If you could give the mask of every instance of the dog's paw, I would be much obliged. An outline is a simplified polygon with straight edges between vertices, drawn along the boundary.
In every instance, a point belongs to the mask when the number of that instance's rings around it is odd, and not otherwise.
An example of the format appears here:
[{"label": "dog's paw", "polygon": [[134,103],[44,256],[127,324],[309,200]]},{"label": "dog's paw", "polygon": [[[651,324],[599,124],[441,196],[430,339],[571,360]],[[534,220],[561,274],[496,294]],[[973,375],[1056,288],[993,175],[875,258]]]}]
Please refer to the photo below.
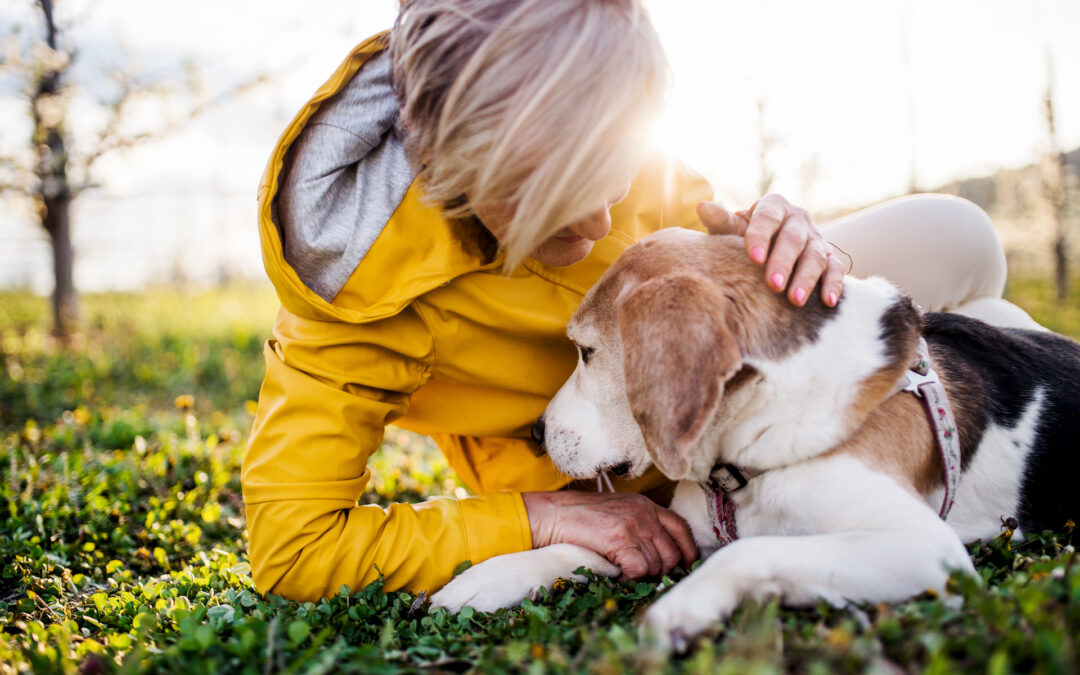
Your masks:
[{"label": "dog's paw", "polygon": [[584,566],[603,576],[617,576],[621,570],[597,554],[576,546],[562,544],[538,549],[494,557],[470,568],[451,581],[432,597],[431,606],[444,608],[453,613],[459,612],[465,605],[486,613],[518,605],[525,598],[535,599],[542,587],[550,589],[560,577],[582,582],[585,578],[573,573],[575,569]]},{"label": "dog's paw", "polygon": [[524,579],[520,575],[508,574],[508,566],[499,558],[507,558],[517,554],[493,558],[470,568],[452,580],[431,598],[431,608],[443,608],[454,614],[467,606],[483,612],[493,612],[499,609],[517,605],[525,598],[534,596],[538,589],[533,581]]},{"label": "dog's paw", "polygon": [[696,578],[692,575],[676,585],[648,608],[643,617],[640,628],[641,640],[661,652],[685,652],[696,637],[716,623],[729,617],[737,605],[737,597],[733,587],[722,580]]}]

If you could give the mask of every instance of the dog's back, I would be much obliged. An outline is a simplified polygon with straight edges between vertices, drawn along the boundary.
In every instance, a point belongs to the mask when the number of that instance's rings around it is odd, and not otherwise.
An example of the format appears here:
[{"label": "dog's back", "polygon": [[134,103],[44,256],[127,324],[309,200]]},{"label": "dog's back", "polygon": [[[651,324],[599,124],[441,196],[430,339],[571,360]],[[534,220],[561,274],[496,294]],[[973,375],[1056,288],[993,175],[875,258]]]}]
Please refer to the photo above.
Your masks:
[{"label": "dog's back", "polygon": [[[1016,517],[1021,530],[1028,532],[1062,528],[1067,519],[1080,516],[1080,494],[1073,482],[1080,463],[1077,447],[1080,437],[1080,344],[1050,332],[996,328],[973,319],[950,313],[928,313],[924,332],[936,365],[945,371],[949,382],[949,395],[957,414],[965,480],[981,491],[1007,492],[1007,485],[1019,486],[1017,495],[998,494],[998,505],[1014,501],[1012,512],[999,513],[999,517]],[[963,512],[949,519],[967,540],[975,532],[965,532]],[[979,457],[985,453],[993,453],[995,457]],[[1013,471],[1021,475],[1004,475]]]}]

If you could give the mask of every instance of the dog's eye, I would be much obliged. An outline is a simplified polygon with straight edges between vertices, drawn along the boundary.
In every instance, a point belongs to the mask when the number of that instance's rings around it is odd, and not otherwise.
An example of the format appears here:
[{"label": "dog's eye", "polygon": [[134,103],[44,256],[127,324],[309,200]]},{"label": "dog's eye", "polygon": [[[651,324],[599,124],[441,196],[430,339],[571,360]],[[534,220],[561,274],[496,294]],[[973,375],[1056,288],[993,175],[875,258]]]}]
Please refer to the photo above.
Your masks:
[{"label": "dog's eye", "polygon": [[582,345],[578,345],[578,347],[583,363],[587,364],[589,360],[594,353],[595,349],[591,347],[587,347]]}]

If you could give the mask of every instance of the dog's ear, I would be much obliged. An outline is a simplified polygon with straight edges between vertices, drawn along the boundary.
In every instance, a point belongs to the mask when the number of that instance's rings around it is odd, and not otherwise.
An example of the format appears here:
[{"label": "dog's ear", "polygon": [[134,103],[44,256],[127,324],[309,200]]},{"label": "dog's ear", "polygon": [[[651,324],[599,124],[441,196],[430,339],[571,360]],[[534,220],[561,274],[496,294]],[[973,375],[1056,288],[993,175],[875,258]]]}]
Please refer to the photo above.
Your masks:
[{"label": "dog's ear", "polygon": [[617,300],[617,320],[623,348],[623,364],[628,398],[632,412],[641,429],[650,454],[660,470],[672,480],[685,477],[690,467],[689,449],[700,437],[717,408],[726,382],[742,366],[739,346],[728,328],[726,319],[730,303],[715,283],[700,276],[678,275],[650,280],[631,289]]}]

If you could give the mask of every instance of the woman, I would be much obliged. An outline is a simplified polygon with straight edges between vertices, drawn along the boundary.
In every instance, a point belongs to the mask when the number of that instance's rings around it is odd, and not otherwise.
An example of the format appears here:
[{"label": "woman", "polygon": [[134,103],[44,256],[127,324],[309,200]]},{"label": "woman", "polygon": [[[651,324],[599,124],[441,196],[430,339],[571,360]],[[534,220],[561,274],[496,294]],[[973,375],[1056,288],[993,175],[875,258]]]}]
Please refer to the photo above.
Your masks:
[{"label": "woman", "polygon": [[[438,590],[459,563],[565,541],[586,546],[613,560],[630,578],[661,573],[698,555],[684,521],[641,494],[665,485],[655,470],[633,480],[615,480],[615,495],[561,489],[570,481],[536,453],[528,429],[575,365],[576,353],[564,335],[565,324],[588,288],[627,245],[660,227],[685,226],[745,234],[748,255],[763,266],[764,283],[801,306],[819,284],[822,302],[837,304],[847,261],[831,253],[806,213],[774,194],[735,214],[710,201],[709,185],[680,165],[646,154],[643,136],[660,104],[668,70],[658,39],[637,0],[410,0],[392,31],[361,43],[290,125],[272,156],[260,189],[260,227],[265,265],[283,303],[265,352],[267,370],[243,473],[253,575],[259,589],[307,601],[334,593],[343,583],[356,590],[383,573],[387,589]],[[1002,316],[1026,316],[1000,299],[1005,265],[996,237],[982,212],[963,201],[927,198],[887,205],[829,228],[829,237],[852,252],[858,273],[883,273],[904,284],[926,308],[948,307],[976,298]],[[390,423],[434,437],[475,497],[381,507],[356,505],[371,475],[364,466]],[[932,250],[918,261],[913,237]],[[924,263],[935,258],[953,263],[945,268]]]}]

